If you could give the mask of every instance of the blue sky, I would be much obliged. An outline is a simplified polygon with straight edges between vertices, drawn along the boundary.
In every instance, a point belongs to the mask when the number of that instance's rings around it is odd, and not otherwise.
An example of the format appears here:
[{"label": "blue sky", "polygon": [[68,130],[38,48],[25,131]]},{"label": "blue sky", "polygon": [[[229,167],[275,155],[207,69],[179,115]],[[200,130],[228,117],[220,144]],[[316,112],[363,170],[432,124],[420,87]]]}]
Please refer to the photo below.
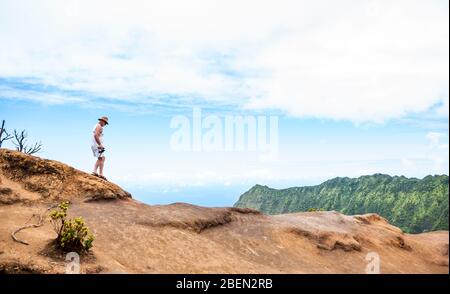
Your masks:
[{"label": "blue sky", "polygon": [[[181,201],[210,206],[231,205],[241,193],[256,183],[279,187],[315,184],[335,176],[357,176],[376,173],[422,177],[428,174],[448,174],[448,78],[449,72],[448,1],[316,1],[199,1],[79,1],[0,1],[0,119],[7,120],[7,129],[28,129],[31,141],[42,141],[44,148],[40,156],[64,162],[89,172],[94,160],[90,152],[91,131],[98,117],[108,115],[111,121],[105,132],[107,150],[106,175],[132,192],[135,197],[149,203],[167,203]],[[232,152],[174,152],[169,143],[174,130],[170,128],[171,119],[178,114],[192,118],[193,107],[201,107],[204,116],[215,115],[222,119],[225,115],[278,116],[278,157],[266,158],[256,151]]]}]

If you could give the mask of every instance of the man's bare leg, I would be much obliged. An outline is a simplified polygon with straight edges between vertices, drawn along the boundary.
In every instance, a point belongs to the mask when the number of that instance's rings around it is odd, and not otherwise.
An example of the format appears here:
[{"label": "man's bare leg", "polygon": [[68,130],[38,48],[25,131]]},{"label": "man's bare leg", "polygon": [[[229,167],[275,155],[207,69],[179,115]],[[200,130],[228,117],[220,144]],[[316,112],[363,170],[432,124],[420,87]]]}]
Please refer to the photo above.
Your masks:
[{"label": "man's bare leg", "polygon": [[101,162],[101,158],[98,158],[96,162],[95,161],[94,169],[93,173],[96,174],[97,174],[97,170],[99,167]]},{"label": "man's bare leg", "polygon": [[102,176],[103,176],[103,170],[105,159],[105,157],[100,157],[99,160],[100,161],[99,166],[99,175]]}]

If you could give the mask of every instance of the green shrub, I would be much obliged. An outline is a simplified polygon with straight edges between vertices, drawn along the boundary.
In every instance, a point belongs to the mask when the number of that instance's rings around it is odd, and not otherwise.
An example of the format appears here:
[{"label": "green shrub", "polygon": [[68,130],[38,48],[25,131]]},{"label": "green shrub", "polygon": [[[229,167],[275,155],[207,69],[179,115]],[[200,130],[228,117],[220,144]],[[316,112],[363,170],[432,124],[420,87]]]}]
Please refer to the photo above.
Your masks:
[{"label": "green shrub", "polygon": [[323,209],[319,208],[310,208],[306,211],[309,212],[325,211]]},{"label": "green shrub", "polygon": [[67,219],[67,213],[69,206],[69,201],[65,201],[60,203],[56,209],[51,211],[49,215],[52,224],[55,231],[58,235],[56,240],[58,245],[65,251],[75,251],[80,252],[89,250],[93,246],[94,236],[89,230],[84,221],[82,217],[77,217],[73,219]]}]

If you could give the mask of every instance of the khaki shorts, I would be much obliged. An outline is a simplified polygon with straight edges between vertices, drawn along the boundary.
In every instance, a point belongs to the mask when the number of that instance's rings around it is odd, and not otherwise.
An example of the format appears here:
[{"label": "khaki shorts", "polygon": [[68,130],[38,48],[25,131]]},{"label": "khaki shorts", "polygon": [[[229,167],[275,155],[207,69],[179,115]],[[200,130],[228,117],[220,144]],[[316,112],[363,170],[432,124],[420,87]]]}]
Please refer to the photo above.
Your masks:
[{"label": "khaki shorts", "polygon": [[92,149],[93,155],[94,157],[99,158],[104,157],[105,151],[101,152],[100,151],[98,147],[99,146],[91,146],[91,151]]}]

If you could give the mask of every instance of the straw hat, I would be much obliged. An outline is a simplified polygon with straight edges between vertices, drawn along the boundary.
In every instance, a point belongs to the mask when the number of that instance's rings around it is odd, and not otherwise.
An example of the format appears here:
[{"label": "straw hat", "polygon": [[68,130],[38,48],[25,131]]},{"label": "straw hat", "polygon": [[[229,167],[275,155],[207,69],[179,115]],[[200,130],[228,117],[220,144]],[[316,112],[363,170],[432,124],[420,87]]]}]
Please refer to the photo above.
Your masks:
[{"label": "straw hat", "polygon": [[97,120],[105,122],[106,124],[110,124],[108,122],[108,117],[104,116],[100,118]]}]

